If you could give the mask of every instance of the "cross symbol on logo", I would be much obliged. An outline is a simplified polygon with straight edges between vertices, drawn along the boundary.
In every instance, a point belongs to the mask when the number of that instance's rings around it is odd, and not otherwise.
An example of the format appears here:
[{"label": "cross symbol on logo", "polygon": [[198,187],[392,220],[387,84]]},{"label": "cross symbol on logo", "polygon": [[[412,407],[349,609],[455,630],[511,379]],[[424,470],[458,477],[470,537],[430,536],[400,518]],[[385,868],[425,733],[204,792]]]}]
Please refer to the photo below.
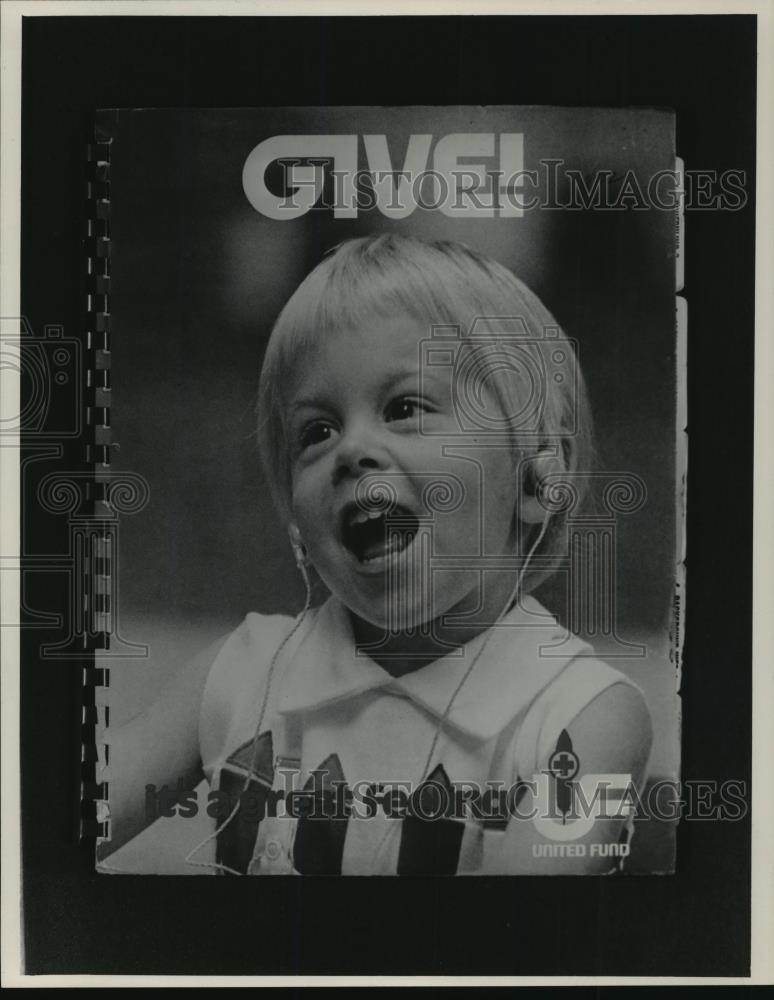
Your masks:
[{"label": "cross symbol on logo", "polygon": [[555,778],[566,780],[571,779],[578,772],[579,766],[579,758],[571,751],[564,750],[560,751],[555,751],[550,757],[548,766],[551,773]]}]

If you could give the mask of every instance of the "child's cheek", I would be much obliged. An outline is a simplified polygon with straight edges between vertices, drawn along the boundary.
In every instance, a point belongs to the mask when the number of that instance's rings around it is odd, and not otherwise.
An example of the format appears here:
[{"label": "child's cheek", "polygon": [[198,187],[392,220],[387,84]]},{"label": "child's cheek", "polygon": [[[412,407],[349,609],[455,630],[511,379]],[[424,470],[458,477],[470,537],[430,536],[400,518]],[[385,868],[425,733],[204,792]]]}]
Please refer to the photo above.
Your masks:
[{"label": "child's cheek", "polygon": [[291,509],[294,520],[303,533],[307,512],[308,504],[308,485],[303,472],[295,474],[292,481],[291,494]]},{"label": "child's cheek", "polygon": [[294,474],[291,485],[291,507],[294,519],[300,530],[308,547],[313,542],[313,536],[323,532],[327,526],[323,520],[328,507],[320,474],[312,467],[298,469]]}]

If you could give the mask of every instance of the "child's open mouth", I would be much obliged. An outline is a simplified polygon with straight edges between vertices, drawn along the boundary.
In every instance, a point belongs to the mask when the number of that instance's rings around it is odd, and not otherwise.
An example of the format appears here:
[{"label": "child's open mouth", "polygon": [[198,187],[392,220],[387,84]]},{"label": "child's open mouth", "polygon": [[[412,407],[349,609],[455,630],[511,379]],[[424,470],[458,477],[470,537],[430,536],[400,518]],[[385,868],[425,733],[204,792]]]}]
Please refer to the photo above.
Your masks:
[{"label": "child's open mouth", "polygon": [[398,505],[387,511],[380,509],[368,509],[358,505],[348,505],[341,514],[341,535],[343,544],[357,559],[362,565],[375,565],[380,560],[385,560],[394,556],[405,550],[412,541],[418,530],[419,524],[418,518],[407,509]]}]

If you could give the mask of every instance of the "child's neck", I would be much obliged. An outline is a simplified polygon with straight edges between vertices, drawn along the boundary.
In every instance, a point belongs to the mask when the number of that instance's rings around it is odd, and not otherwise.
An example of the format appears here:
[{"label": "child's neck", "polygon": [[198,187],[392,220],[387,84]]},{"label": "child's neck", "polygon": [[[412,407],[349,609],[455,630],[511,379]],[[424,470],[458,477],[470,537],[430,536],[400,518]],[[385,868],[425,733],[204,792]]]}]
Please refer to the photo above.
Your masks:
[{"label": "child's neck", "polygon": [[[373,660],[394,677],[413,672],[469,642],[492,625],[503,614],[514,583],[505,577],[499,585],[491,585],[485,589],[483,605],[479,608],[479,592],[475,591],[431,622],[408,632],[387,633],[383,627],[375,625],[349,612],[356,646],[364,649]],[[456,617],[467,614],[464,624],[446,621],[451,617]]]}]

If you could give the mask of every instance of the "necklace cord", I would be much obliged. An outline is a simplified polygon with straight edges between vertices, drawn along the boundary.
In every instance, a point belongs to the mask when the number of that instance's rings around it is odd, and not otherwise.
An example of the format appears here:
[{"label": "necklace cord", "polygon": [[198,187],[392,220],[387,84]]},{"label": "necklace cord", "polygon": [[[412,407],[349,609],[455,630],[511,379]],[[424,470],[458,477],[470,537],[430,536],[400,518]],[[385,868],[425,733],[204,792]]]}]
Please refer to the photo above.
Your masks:
[{"label": "necklace cord", "polygon": [[230,825],[240,808],[242,795],[246,792],[252,779],[256,776],[258,742],[268,703],[273,677],[280,655],[291,639],[299,630],[311,607],[311,585],[307,569],[303,562],[299,564],[305,587],[305,603],[293,626],[277,648],[270,663],[257,724],[254,731],[250,766],[235,804],[226,819],[192,849],[185,857],[185,862],[192,866],[218,870],[225,874],[241,875],[243,873],[217,862],[199,862],[191,859],[210,842],[216,838]]},{"label": "necklace cord", "polygon": [[[437,724],[419,782],[420,786],[427,776],[441,735],[457,697],[472,673],[497,625],[507,613],[519,596],[523,580],[532,558],[543,540],[551,514],[547,513],[543,520],[539,533],[528,552],[515,584],[495,623],[489,627],[489,630],[470,663],[457,684]],[[389,825],[376,849],[374,856],[374,867],[378,864],[385,846],[399,825],[398,823]]]}]

